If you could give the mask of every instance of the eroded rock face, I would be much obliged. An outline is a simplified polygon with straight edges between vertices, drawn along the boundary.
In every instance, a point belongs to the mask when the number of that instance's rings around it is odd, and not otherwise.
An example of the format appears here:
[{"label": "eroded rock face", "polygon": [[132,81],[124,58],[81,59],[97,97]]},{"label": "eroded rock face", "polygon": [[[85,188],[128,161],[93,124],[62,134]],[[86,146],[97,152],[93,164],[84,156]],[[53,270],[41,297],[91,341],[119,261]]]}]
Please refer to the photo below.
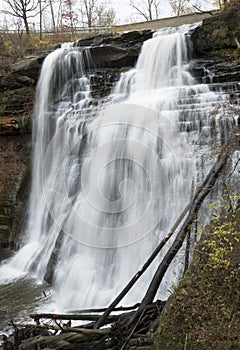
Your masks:
[{"label": "eroded rock face", "polygon": [[210,18],[203,20],[203,25],[195,30],[192,36],[193,48],[193,53],[195,57],[202,55],[206,55],[215,53],[220,50],[232,50],[237,49],[237,42],[240,42],[240,8],[239,3],[236,2],[228,6],[225,10],[218,14]]},{"label": "eroded rock face", "polygon": [[[146,40],[152,37],[152,31],[146,30],[147,31],[140,32],[136,31],[122,34],[123,35],[116,35],[108,34],[100,35],[77,41],[74,45],[78,47],[90,47],[90,52],[92,57],[88,68],[110,68],[133,67],[135,64],[141,48],[142,43]],[[16,61],[17,62],[11,66],[12,73],[18,77],[25,77],[25,81],[21,80],[26,85],[32,82],[36,84],[42,64],[42,63],[46,56],[56,48],[60,46],[50,46],[44,50],[33,50],[30,55]],[[17,78],[18,82],[19,78]]]},{"label": "eroded rock face", "polygon": [[4,74],[3,72],[0,76],[0,247],[11,248],[16,248],[19,242],[21,229],[24,225],[26,205],[27,201],[30,178],[31,130],[31,117],[34,99],[34,87],[31,79],[27,77],[18,77],[10,73]]},{"label": "eroded rock face", "polygon": [[192,66],[192,73],[196,80],[197,80],[201,83],[217,83],[221,84],[230,83],[236,83],[240,81],[240,59],[231,59],[227,60],[223,57],[209,57],[207,58],[200,58],[193,61]]},{"label": "eroded rock face", "polygon": [[31,150],[29,144],[31,136],[26,134],[24,135],[13,136],[9,135],[0,137],[0,247],[7,247],[15,248],[17,247],[21,229],[24,225],[26,204],[27,203],[28,191],[30,180],[29,172],[30,166],[30,156]]},{"label": "eroded rock face", "polygon": [[119,35],[101,35],[91,38],[80,40],[75,44],[80,47],[85,47],[89,46],[91,55],[91,63],[93,68],[112,68],[133,67],[136,62],[143,42],[148,39],[152,38],[152,31],[148,30],[142,32],[136,31],[130,32]]}]

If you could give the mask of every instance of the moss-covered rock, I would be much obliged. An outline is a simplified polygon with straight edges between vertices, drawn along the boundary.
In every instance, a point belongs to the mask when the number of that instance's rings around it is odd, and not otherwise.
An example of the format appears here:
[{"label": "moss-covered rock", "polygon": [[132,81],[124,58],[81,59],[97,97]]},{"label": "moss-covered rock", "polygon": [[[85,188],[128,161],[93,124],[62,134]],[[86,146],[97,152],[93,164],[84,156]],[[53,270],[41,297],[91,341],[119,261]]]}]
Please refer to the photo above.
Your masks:
[{"label": "moss-covered rock", "polygon": [[196,56],[215,53],[219,50],[233,50],[238,48],[237,42],[240,42],[240,7],[238,2],[228,5],[225,10],[214,16],[210,18],[204,20],[202,26],[197,28],[195,32],[193,33],[192,38],[194,55]]}]

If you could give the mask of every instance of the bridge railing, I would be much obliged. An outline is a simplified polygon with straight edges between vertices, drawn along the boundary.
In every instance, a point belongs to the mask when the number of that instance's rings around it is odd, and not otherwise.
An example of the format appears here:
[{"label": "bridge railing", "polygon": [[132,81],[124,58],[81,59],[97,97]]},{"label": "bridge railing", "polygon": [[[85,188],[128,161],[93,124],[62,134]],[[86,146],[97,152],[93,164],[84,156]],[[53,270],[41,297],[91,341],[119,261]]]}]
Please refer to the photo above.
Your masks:
[{"label": "bridge railing", "polygon": [[[98,34],[108,32],[120,33],[125,31],[144,30],[150,29],[151,30],[155,30],[167,27],[176,27],[185,24],[189,24],[201,21],[212,16],[216,11],[214,10],[210,12],[195,13],[178,16],[158,19],[150,21],[138,22],[128,24],[107,26],[80,27],[67,28],[63,27],[56,30],[45,30],[41,32],[45,35],[66,34],[92,34],[90,33]],[[13,33],[24,33],[24,30],[9,30],[0,29],[0,34]],[[39,31],[34,28],[31,31],[31,33],[39,33]]]},{"label": "bridge railing", "polygon": [[[101,33],[108,32],[112,30],[112,26],[94,26],[92,27],[85,27],[63,28],[59,28],[55,30],[44,30],[43,29],[42,34],[46,35],[65,34],[76,34]],[[0,34],[4,34],[13,33],[17,34],[18,33],[22,33],[20,34],[27,32],[23,29],[19,30],[15,29],[0,29]],[[30,29],[30,33],[35,34],[39,34],[41,30],[34,29]]]}]

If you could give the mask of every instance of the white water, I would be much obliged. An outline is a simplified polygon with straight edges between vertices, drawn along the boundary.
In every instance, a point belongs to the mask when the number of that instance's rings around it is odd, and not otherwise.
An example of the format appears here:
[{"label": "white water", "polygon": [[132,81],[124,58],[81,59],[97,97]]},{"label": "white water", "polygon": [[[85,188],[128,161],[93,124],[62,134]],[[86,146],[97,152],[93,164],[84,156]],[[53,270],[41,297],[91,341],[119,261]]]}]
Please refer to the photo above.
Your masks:
[{"label": "white water", "polygon": [[[41,279],[45,276],[54,248],[57,253],[52,271],[58,309],[69,310],[85,307],[106,306],[139,269],[174,222],[190,198],[191,188],[201,177],[200,156],[195,154],[194,145],[199,139],[208,138],[211,132],[211,120],[209,113],[220,98],[209,91],[207,85],[196,85],[189,71],[187,37],[183,31],[162,31],[155,37],[144,44],[135,69],[123,74],[111,96],[112,103],[104,106],[99,112],[92,108],[91,87],[88,79],[84,74],[88,55],[87,51],[79,52],[77,48],[57,49],[45,59],[39,81],[34,130],[33,181],[29,209],[29,222],[23,247],[9,263],[1,268],[2,280],[23,273],[35,272]],[[167,248],[122,302],[128,304],[141,300],[157,265]],[[166,298],[173,283],[177,280],[183,265],[181,251],[168,271],[160,288],[158,298]]]}]

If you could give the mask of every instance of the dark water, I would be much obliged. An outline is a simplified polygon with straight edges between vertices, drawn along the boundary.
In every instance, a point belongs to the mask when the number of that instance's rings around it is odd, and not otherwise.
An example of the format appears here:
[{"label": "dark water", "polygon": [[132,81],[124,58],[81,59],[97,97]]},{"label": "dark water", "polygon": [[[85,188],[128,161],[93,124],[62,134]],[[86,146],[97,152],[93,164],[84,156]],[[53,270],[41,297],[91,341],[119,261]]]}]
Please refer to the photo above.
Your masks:
[{"label": "dark water", "polygon": [[[40,308],[44,310],[44,306],[48,304],[50,296],[49,286],[44,283],[40,283],[36,281],[33,277],[28,276],[5,284],[0,284],[0,334],[3,332],[10,332],[12,328],[11,322],[18,323],[23,323],[31,322],[31,317],[30,319],[29,314],[35,311]],[[0,249],[0,261],[2,262],[13,254],[10,250]]]}]

